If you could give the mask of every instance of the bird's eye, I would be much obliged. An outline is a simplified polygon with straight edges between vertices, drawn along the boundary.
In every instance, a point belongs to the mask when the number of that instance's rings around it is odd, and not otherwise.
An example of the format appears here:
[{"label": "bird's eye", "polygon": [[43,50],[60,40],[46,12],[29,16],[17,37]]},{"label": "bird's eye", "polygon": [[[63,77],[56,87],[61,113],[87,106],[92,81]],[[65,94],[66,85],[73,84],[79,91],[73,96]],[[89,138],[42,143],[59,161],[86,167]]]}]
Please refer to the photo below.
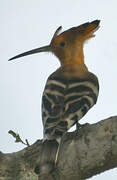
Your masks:
[{"label": "bird's eye", "polygon": [[59,44],[60,47],[64,47],[65,46],[65,42],[61,41]]}]

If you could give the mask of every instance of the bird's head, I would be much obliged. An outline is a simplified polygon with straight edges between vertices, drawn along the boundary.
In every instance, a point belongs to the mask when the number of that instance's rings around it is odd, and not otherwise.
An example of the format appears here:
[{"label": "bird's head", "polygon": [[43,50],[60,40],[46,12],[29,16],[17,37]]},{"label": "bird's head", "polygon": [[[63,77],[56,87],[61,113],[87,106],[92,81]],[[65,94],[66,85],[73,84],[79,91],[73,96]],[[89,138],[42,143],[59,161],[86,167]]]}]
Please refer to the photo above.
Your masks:
[{"label": "bird's head", "polygon": [[83,45],[85,41],[95,36],[94,33],[99,27],[100,20],[96,20],[92,22],[88,22],[77,27],[74,27],[65,31],[61,33],[60,34],[60,30],[63,28],[61,26],[56,30],[50,44],[46,46],[28,51],[18,55],[8,60],[11,60],[25,56],[41,52],[51,52],[55,54],[59,59],[61,63],[61,65],[76,63],[83,63]]}]

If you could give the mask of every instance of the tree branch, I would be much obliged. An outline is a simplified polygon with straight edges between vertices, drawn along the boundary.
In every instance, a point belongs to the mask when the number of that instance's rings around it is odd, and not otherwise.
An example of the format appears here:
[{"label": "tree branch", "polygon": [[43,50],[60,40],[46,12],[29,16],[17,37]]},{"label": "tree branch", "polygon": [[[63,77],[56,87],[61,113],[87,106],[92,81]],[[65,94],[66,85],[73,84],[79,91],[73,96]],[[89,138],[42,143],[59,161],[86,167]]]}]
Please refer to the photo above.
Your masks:
[{"label": "tree branch", "polygon": [[83,126],[78,132],[72,132],[68,133],[63,137],[59,153],[57,165],[53,173],[48,177],[39,177],[33,172],[34,166],[35,168],[36,161],[39,155],[39,150],[41,146],[42,141],[39,140],[31,146],[24,149],[18,152],[14,153],[4,154],[0,151],[0,179],[3,180],[40,180],[44,179],[53,180],[81,180],[89,178],[104,171],[112,168],[117,167],[117,115],[101,121],[95,124]]}]

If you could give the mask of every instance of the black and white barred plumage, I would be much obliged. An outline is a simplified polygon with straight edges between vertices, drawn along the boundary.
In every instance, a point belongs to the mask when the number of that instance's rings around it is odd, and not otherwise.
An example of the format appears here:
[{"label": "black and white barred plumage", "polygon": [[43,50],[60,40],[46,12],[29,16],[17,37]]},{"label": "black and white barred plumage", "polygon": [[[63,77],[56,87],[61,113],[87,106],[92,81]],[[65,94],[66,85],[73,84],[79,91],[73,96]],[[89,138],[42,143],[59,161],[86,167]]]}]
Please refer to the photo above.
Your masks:
[{"label": "black and white barred plumage", "polygon": [[[99,91],[99,86],[97,77],[93,74],[88,71],[84,72],[80,74],[76,71],[80,68],[69,67],[69,66],[65,68],[62,67],[60,68],[51,75],[50,75],[48,79],[43,93],[42,102],[42,116],[44,132],[44,140],[43,145],[41,151],[41,156],[39,158],[37,166],[41,173],[45,173],[45,168],[47,173],[48,172],[50,172],[54,167],[56,163],[58,155],[61,139],[66,132],[82,118],[95,103],[96,103]],[[72,76],[71,74],[72,71]]]},{"label": "black and white barred plumage", "polygon": [[88,73],[88,77],[83,78],[75,77],[65,77],[64,74],[59,77],[56,76],[56,73],[51,75],[48,79],[45,88],[43,95],[42,102],[42,114],[44,130],[44,138],[47,139],[56,139],[62,136],[66,131],[80,120],[96,102],[97,100],[99,89],[99,85],[96,76],[89,72]]}]

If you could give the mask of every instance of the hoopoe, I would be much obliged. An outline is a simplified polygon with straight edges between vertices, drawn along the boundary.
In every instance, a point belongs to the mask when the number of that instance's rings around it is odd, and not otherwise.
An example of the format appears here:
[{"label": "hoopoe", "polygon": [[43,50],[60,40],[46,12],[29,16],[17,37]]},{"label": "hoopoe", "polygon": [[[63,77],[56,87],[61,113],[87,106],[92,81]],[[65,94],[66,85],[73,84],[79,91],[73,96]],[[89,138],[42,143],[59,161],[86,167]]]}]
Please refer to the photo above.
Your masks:
[{"label": "hoopoe", "polygon": [[56,165],[58,152],[61,139],[65,133],[85,115],[88,111],[96,102],[98,97],[99,89],[99,85],[97,77],[93,73],[89,72],[87,67],[84,62],[83,46],[85,41],[95,36],[94,33],[99,27],[100,20],[96,20],[92,22],[88,22],[77,27],[74,27],[65,31],[60,34],[61,26],[57,29],[51,41],[50,45],[28,51],[14,57],[9,60],[11,60],[36,53],[43,52],[52,52],[56,56],[57,56],[60,62],[60,66],[55,72],[51,74],[47,80],[43,94],[42,101],[42,117],[44,133],[44,138],[41,150],[39,159],[35,171],[40,174],[50,173]]}]

